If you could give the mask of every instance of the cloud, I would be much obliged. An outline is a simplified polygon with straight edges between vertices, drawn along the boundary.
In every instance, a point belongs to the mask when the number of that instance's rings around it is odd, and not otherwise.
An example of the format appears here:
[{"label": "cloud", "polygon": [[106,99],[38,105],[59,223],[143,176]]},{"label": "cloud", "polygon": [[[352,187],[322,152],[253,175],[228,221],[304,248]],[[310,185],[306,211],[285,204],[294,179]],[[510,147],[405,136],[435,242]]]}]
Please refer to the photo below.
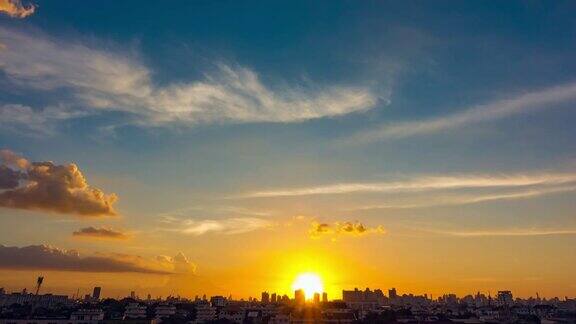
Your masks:
[{"label": "cloud", "polygon": [[[373,108],[379,99],[367,88],[351,86],[320,86],[316,85],[272,88],[262,83],[257,73],[245,67],[219,64],[213,69],[207,69],[199,80],[159,85],[152,78],[153,72],[143,64],[137,55],[116,50],[105,50],[106,46],[88,45],[54,39],[39,32],[35,33],[17,31],[0,27],[0,37],[7,45],[0,53],[0,67],[13,87],[44,93],[69,93],[71,97],[66,99],[75,110],[85,114],[95,114],[111,111],[125,113],[132,123],[144,126],[178,125],[189,126],[200,124],[270,122],[290,123],[325,117],[338,116]],[[31,119],[30,110],[12,104],[14,121]],[[32,108],[35,113],[44,114],[44,107]],[[44,117],[46,122],[57,122],[58,118],[48,119],[49,115]],[[75,114],[59,115],[63,118],[76,118]],[[57,101],[51,109],[62,109]]]},{"label": "cloud", "polygon": [[0,126],[5,130],[32,137],[45,136],[54,134],[55,130],[55,124],[69,119],[82,117],[87,115],[87,112],[75,111],[67,107],[63,106],[46,107],[41,110],[35,110],[28,106],[17,104],[5,104],[0,106]]},{"label": "cloud", "polygon": [[371,142],[381,140],[402,138],[435,133],[458,128],[462,128],[468,125],[488,121],[500,119],[526,112],[551,108],[556,104],[567,102],[576,99],[576,83],[568,83],[553,87],[525,93],[505,100],[501,100],[471,107],[450,115],[417,121],[411,121],[383,124],[375,129],[365,130],[358,133],[347,139],[347,142]]},{"label": "cloud", "polygon": [[61,249],[47,245],[34,245],[22,247],[11,247],[0,245],[0,268],[4,269],[25,270],[45,270],[68,271],[91,272],[122,273],[121,272],[133,273],[156,274],[171,274],[180,269],[181,259],[166,259],[161,262],[156,259],[151,260],[138,256],[122,254],[107,254],[99,253],[89,256],[81,256],[78,251]]},{"label": "cloud", "polygon": [[130,238],[126,233],[109,228],[101,227],[100,228],[89,226],[91,227],[85,227],[73,232],[73,236],[77,237],[88,238],[105,239],[120,240],[124,240]]},{"label": "cloud", "polygon": [[2,161],[0,171],[0,179],[8,180],[7,185],[13,185],[15,174],[19,177],[18,185],[0,190],[0,207],[44,211],[85,216],[96,216],[117,215],[112,206],[118,198],[113,194],[105,194],[102,190],[89,186],[80,170],[75,164],[57,165],[50,161],[38,162],[30,162],[8,150],[0,150],[0,157]]},{"label": "cloud", "polygon": [[313,221],[310,226],[309,235],[313,238],[318,238],[324,236],[328,236],[335,237],[341,235],[345,235],[360,236],[368,234],[385,234],[386,232],[383,226],[380,225],[376,227],[368,227],[363,224],[359,222],[351,222],[347,221],[343,222],[336,222],[332,224],[325,223],[321,223]]},{"label": "cloud", "polygon": [[420,203],[390,204],[384,204],[363,206],[349,209],[350,210],[364,210],[387,209],[412,209],[445,206],[467,205],[495,201],[503,201],[533,198],[558,193],[569,192],[576,191],[576,186],[558,186],[560,187],[544,188],[540,188],[513,192],[490,194],[479,194],[467,196],[457,195],[459,196],[445,197],[427,197],[426,202]]},{"label": "cloud", "polygon": [[576,235],[576,229],[535,229],[519,229],[495,231],[432,231],[437,234],[461,237],[496,237],[501,236],[505,237],[524,236],[542,236],[565,235]]},{"label": "cloud", "polygon": [[10,16],[14,18],[24,18],[33,14],[36,8],[35,5],[23,6],[20,0],[0,0],[0,12]]},{"label": "cloud", "polygon": [[209,233],[216,233],[228,235],[246,233],[270,227],[274,225],[272,222],[265,219],[254,217],[238,217],[219,219],[203,219],[199,220],[195,219],[180,219],[172,217],[163,218],[163,222],[173,226],[168,230],[196,236],[203,235]]},{"label": "cloud", "polygon": [[467,188],[523,187],[542,185],[558,185],[576,182],[576,174],[570,173],[534,173],[532,174],[518,174],[504,175],[500,174],[474,175],[420,176],[399,181],[342,183],[335,184],[287,189],[259,191],[247,193],[239,196],[238,198],[259,198],[305,196],[319,195],[361,193],[384,193],[413,192]]},{"label": "cloud", "polygon": [[17,170],[13,170],[8,167],[4,165],[0,165],[0,190],[5,189],[11,189],[15,188],[19,185],[20,181],[20,179],[24,176],[21,172]]},{"label": "cloud", "polygon": [[157,261],[163,264],[168,265],[173,267],[175,273],[183,274],[190,273],[195,273],[197,266],[192,262],[181,252],[178,252],[175,257],[170,257],[163,255],[157,256]]}]

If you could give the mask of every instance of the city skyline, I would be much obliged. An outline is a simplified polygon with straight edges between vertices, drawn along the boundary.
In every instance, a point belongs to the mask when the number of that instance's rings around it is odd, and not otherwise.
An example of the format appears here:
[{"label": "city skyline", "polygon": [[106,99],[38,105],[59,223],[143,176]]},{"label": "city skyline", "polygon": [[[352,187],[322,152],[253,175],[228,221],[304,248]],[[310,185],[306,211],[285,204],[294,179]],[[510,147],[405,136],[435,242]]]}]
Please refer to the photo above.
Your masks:
[{"label": "city skyline", "polygon": [[398,288],[399,293],[461,296],[512,291],[515,297],[576,298],[576,127],[576,42],[575,1],[310,1],[270,2],[200,1],[148,2],[142,1],[0,0],[0,286],[9,291],[34,290],[34,279],[42,276],[41,289],[68,296],[100,286],[104,297],[126,296],[133,292],[156,296],[207,296],[261,297],[262,291],[291,296],[302,288],[306,299],[320,298],[325,291],[331,300],[356,287]]}]

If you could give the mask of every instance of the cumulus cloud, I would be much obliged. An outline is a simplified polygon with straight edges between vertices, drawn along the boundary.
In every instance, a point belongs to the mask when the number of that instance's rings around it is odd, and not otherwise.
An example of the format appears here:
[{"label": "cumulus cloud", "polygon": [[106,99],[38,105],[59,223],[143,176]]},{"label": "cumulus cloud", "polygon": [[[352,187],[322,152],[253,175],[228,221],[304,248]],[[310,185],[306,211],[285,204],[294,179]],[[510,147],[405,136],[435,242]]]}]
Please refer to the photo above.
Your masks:
[{"label": "cumulus cloud", "polygon": [[23,5],[20,0],[0,0],[0,12],[14,18],[24,18],[31,15],[35,12],[36,6],[31,4],[27,6]]},{"label": "cumulus cloud", "polygon": [[440,117],[427,119],[418,121],[412,121],[383,124],[377,128],[359,132],[346,141],[353,142],[371,142],[386,139],[395,139],[435,133],[452,129],[461,128],[471,124],[500,119],[526,112],[552,108],[561,103],[572,101],[576,99],[576,83],[568,83],[540,90],[528,92],[508,99],[496,101],[463,109],[453,114]]},{"label": "cumulus cloud", "polygon": [[383,226],[379,225],[375,227],[368,227],[361,223],[356,221],[357,222],[344,221],[346,222],[336,222],[332,224],[325,223],[321,223],[314,221],[310,224],[309,235],[313,238],[318,238],[324,236],[329,236],[333,238],[341,235],[345,235],[360,236],[368,234],[385,234],[386,232]]},{"label": "cumulus cloud", "polygon": [[101,227],[94,227],[90,226],[74,231],[72,235],[76,237],[87,238],[103,239],[122,240],[128,239],[129,237],[127,234],[121,231],[115,230],[111,228]]},{"label": "cumulus cloud", "polygon": [[113,273],[126,272],[150,274],[169,274],[176,273],[180,260],[175,260],[169,259],[162,261],[147,259],[139,256],[122,254],[109,254],[99,253],[89,256],[81,256],[78,251],[61,249],[47,245],[34,245],[22,247],[11,247],[0,245],[0,268],[4,269],[25,270],[47,270],[68,271],[91,272],[104,272]]},{"label": "cumulus cloud", "polygon": [[[117,198],[114,194],[105,194],[102,190],[89,186],[79,168],[74,164],[59,165],[49,161],[37,162],[31,162],[24,158],[19,156],[8,150],[0,150],[0,157],[2,161],[0,171],[0,177],[4,182],[4,190],[0,190],[0,207],[44,211],[85,216],[97,216],[116,215],[113,206]],[[15,176],[19,177],[17,186],[12,186],[16,183]]]},{"label": "cumulus cloud", "polygon": [[438,190],[445,190],[467,188],[525,187],[533,186],[560,185],[576,182],[576,174],[572,173],[534,173],[530,174],[518,174],[502,175],[504,174],[468,175],[464,174],[439,176],[435,175],[426,175],[410,178],[405,180],[381,182],[361,182],[343,183],[306,187],[288,189],[270,190],[251,192],[238,196],[241,198],[256,198],[279,197],[306,196],[319,195],[361,193],[383,193],[414,192]]},{"label": "cumulus cloud", "polygon": [[[176,124],[188,126],[199,124],[266,122],[297,122],[317,118],[337,116],[370,109],[376,105],[378,99],[369,88],[350,86],[304,86],[273,88],[264,84],[256,72],[244,67],[219,64],[213,69],[205,71],[203,78],[193,81],[176,83],[159,86],[152,79],[153,72],[141,62],[137,55],[99,48],[83,44],[53,39],[45,35],[12,30],[0,27],[0,37],[7,45],[0,53],[0,70],[4,72],[12,86],[49,93],[65,89],[72,96],[69,101],[76,103],[75,108],[85,113],[95,114],[105,111],[122,112],[132,117],[132,122],[142,125],[159,126],[169,124]],[[29,111],[21,108],[13,114],[12,119],[17,120],[19,114],[27,115]],[[44,107],[39,107],[32,110],[42,114]],[[76,115],[65,115],[72,119]]]},{"label": "cumulus cloud", "polygon": [[164,223],[171,224],[171,226],[168,230],[196,236],[203,235],[209,233],[216,233],[228,235],[246,233],[274,226],[272,222],[265,219],[254,217],[237,217],[217,219],[180,219],[172,217],[166,217],[162,219]]},{"label": "cumulus cloud", "polygon": [[157,261],[162,264],[167,265],[172,267],[174,272],[179,274],[194,273],[196,270],[196,265],[192,262],[181,252],[178,252],[174,257],[164,256],[166,255],[161,255],[157,257]]}]

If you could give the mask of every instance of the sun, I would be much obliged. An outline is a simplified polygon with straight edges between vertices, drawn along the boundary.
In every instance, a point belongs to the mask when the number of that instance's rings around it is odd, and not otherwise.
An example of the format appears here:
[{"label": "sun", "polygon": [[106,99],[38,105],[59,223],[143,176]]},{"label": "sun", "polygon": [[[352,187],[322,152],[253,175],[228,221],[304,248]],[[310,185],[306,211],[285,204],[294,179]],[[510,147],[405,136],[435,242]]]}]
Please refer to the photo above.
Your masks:
[{"label": "sun", "polygon": [[318,274],[312,273],[302,273],[297,276],[292,285],[292,289],[294,290],[303,289],[306,299],[312,299],[315,293],[322,293],[324,289],[322,280]]}]

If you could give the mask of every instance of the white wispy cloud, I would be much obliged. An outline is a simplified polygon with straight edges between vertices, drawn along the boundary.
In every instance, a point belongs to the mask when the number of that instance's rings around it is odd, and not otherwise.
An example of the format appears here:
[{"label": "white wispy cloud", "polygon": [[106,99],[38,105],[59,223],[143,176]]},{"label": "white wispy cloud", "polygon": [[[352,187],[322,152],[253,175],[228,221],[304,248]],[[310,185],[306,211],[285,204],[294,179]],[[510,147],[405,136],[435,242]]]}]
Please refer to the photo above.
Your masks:
[{"label": "white wispy cloud", "polygon": [[413,209],[433,207],[446,206],[466,205],[487,202],[526,199],[558,193],[569,192],[576,191],[576,186],[558,186],[560,187],[543,188],[539,188],[514,192],[491,194],[479,194],[467,196],[457,195],[459,196],[443,197],[427,197],[426,202],[414,203],[381,204],[362,206],[354,208],[350,208],[349,210],[365,210],[388,209]]},{"label": "white wispy cloud", "polygon": [[[38,32],[24,32],[0,27],[0,39],[5,46],[0,51],[0,69],[5,75],[11,86],[21,90],[32,90],[48,94],[68,95],[67,101],[75,109],[84,113],[95,114],[105,111],[122,112],[132,117],[134,124],[159,126],[169,124],[178,124],[188,126],[203,123],[296,122],[318,118],[338,116],[373,108],[379,99],[371,90],[363,87],[303,85],[273,89],[262,82],[257,73],[246,67],[219,64],[215,64],[216,68],[205,71],[202,79],[159,86],[153,79],[153,73],[137,54],[103,46],[87,45],[79,42],[63,41]],[[42,118],[30,116],[30,110],[16,105],[5,105],[3,110],[13,110],[5,113],[13,120],[33,120],[38,124]],[[34,113],[44,114],[44,107],[34,107]],[[75,117],[71,114],[58,117]]]},{"label": "white wispy cloud", "polygon": [[542,185],[559,185],[576,182],[576,174],[570,173],[531,173],[533,174],[491,175],[459,175],[437,176],[420,176],[400,181],[343,183],[287,189],[277,189],[250,192],[239,196],[239,198],[256,198],[302,196],[337,194],[366,193],[411,192],[468,188],[520,187]]},{"label": "white wispy cloud", "polygon": [[507,230],[473,231],[433,231],[434,233],[452,236],[463,237],[487,237],[506,236],[504,237],[513,236],[541,236],[564,235],[576,235],[576,229],[540,229],[534,228],[532,229],[517,229]]},{"label": "white wispy cloud", "polygon": [[170,224],[170,227],[166,230],[197,236],[209,233],[216,233],[228,235],[246,233],[271,227],[274,223],[266,219],[254,217],[236,217],[217,219],[194,219],[190,218],[186,219],[182,219],[171,217],[163,217],[162,222],[166,224]]},{"label": "white wispy cloud", "polygon": [[568,83],[548,88],[524,93],[520,95],[506,99],[466,108],[458,112],[443,116],[415,121],[389,122],[381,125],[376,128],[362,131],[350,137],[345,141],[350,143],[365,142],[371,142],[381,140],[402,138],[420,135],[424,135],[464,127],[471,124],[499,119],[526,112],[551,108],[558,104],[571,101],[576,99],[576,83]]}]

